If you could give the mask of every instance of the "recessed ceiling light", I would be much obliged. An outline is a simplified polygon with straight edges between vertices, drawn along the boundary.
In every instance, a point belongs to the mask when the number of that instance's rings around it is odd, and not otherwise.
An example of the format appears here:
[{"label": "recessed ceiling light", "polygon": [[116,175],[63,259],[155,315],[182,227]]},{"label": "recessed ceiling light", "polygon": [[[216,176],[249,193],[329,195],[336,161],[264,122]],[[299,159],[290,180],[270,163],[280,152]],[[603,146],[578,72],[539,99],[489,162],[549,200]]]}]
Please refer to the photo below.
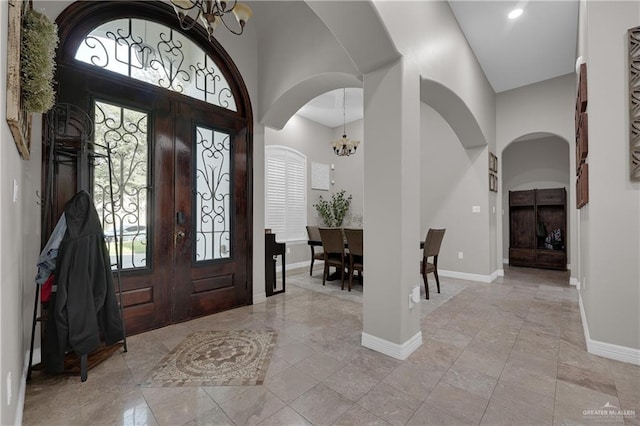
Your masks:
[{"label": "recessed ceiling light", "polygon": [[517,9],[513,9],[508,15],[508,18],[511,19],[515,19],[522,15],[523,11],[523,9],[519,8],[515,8]]}]

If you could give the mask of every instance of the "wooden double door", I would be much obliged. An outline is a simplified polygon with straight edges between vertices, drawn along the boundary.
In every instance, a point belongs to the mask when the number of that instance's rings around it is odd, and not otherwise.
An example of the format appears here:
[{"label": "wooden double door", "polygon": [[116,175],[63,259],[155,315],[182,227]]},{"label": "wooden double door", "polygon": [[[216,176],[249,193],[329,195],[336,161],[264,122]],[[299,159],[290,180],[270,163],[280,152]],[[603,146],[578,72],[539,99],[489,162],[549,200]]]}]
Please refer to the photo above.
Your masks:
[{"label": "wooden double door", "polygon": [[[103,144],[111,149],[111,171],[106,159],[99,156],[90,161],[89,182],[80,182],[79,163],[56,165],[57,205],[60,214],[64,203],[74,193],[70,189],[88,186],[103,224],[112,262],[122,267],[121,278],[126,334],[132,334],[251,303],[250,254],[251,219],[250,152],[247,122],[229,111],[180,95],[147,88],[134,83],[120,84],[69,69],[59,71],[62,101],[81,106],[93,121],[96,152]],[[111,187],[115,196],[111,201]]]}]

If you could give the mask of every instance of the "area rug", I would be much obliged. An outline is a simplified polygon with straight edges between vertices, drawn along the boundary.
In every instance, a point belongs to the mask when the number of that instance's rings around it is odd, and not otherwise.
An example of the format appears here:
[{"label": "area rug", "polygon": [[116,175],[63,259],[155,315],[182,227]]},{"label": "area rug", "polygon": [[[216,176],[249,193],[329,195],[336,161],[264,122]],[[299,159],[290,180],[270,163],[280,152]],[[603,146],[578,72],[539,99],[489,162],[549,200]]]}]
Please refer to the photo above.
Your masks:
[{"label": "area rug", "polygon": [[255,331],[241,330],[243,331],[204,331],[191,333],[154,368],[145,382],[140,385],[146,387],[186,387],[209,386],[238,385],[259,385],[263,383],[275,345],[278,333],[269,330]]}]

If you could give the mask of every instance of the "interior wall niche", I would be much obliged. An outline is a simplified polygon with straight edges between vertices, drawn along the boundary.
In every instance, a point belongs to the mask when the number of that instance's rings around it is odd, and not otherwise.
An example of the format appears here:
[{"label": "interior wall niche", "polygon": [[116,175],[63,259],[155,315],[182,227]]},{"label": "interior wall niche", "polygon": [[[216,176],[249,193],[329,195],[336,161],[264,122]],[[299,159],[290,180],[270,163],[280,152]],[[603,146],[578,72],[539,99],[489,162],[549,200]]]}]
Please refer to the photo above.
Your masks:
[{"label": "interior wall niche", "polygon": [[640,181],[640,26],[628,29],[629,67],[629,86],[630,118],[629,122],[630,126],[630,156],[631,160],[630,167],[630,176],[632,180]]}]

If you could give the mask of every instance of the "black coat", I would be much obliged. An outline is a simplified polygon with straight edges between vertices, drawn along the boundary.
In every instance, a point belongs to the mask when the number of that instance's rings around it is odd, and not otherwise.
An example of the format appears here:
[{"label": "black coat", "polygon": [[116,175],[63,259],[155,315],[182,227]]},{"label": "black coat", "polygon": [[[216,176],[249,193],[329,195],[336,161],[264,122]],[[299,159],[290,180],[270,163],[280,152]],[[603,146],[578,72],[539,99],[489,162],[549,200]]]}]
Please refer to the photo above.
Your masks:
[{"label": "black coat", "polygon": [[113,282],[109,256],[99,218],[90,195],[85,191],[81,191],[70,200],[65,207],[67,229],[58,253],[54,284],[58,287],[49,302],[49,313],[46,325],[43,349],[43,358],[47,371],[54,373],[63,372],[64,353],[71,349],[79,356],[89,353],[98,348],[102,339],[107,344],[113,344],[123,339],[123,327]]}]

